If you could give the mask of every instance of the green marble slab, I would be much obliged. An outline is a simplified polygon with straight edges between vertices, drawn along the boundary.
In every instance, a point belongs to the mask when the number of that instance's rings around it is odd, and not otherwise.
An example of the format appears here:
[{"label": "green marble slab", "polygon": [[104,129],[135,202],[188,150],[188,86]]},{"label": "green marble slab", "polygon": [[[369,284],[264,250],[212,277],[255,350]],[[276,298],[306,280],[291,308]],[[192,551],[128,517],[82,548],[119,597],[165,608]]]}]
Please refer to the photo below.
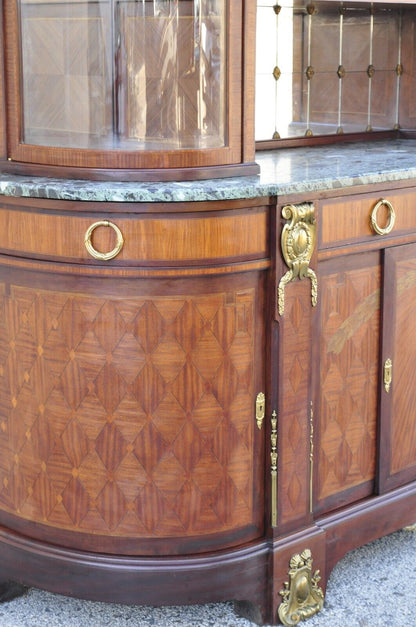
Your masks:
[{"label": "green marble slab", "polygon": [[416,179],[416,140],[400,139],[382,141],[336,144],[305,148],[282,149],[257,153],[256,159],[261,169],[260,175],[200,181],[164,182],[127,182],[74,180],[12,175],[5,173],[0,173],[0,195],[77,201],[128,202],[172,202],[226,200],[307,193],[370,184]]}]

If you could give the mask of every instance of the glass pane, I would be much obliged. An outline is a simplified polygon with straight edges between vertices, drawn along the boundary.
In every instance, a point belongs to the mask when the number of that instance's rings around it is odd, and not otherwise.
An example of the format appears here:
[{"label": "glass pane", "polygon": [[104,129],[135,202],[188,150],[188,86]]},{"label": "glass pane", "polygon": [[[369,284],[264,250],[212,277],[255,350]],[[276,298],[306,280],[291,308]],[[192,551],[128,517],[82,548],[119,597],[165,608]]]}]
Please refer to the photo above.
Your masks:
[{"label": "glass pane", "polygon": [[21,3],[23,115],[23,139],[25,143],[52,146],[71,146],[87,148],[110,147],[112,131],[112,66],[110,2],[41,2],[34,0]]},{"label": "glass pane", "polygon": [[225,45],[224,24],[225,1],[198,0],[181,2],[164,0],[153,2],[119,2],[120,44],[118,55],[120,62],[120,83],[118,90],[120,139],[124,146],[134,145],[136,149],[182,148],[203,148],[223,146],[225,142],[224,130]]},{"label": "glass pane", "polygon": [[80,148],[128,150],[160,150],[220,147],[225,145],[226,112],[225,101],[226,71],[225,0],[141,0],[131,1],[103,0],[77,1],[21,0],[20,7],[22,40],[23,140],[27,144]]}]

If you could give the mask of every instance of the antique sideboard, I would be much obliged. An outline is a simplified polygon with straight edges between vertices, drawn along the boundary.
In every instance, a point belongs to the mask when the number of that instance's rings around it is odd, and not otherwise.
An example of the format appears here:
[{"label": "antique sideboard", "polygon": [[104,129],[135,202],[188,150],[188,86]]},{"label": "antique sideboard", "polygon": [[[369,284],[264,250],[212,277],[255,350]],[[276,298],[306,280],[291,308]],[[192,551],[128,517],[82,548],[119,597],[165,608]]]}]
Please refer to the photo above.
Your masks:
[{"label": "antique sideboard", "polygon": [[[55,80],[35,63],[44,27],[61,20],[62,3],[5,1],[1,4],[6,44],[0,67],[2,106],[0,137],[0,578],[4,595],[15,583],[88,599],[137,604],[180,604],[234,600],[237,611],[258,623],[294,625],[323,608],[325,585],[334,565],[350,550],[416,521],[416,401],[412,376],[416,366],[416,208],[416,143],[411,130],[383,129],[375,141],[368,141],[368,129],[352,143],[296,138],[298,145],[254,152],[253,52],[245,36],[254,25],[255,2],[212,2],[205,26],[195,30],[198,42],[212,39],[210,51],[234,48],[234,79],[215,54],[217,73],[181,71],[182,117],[173,119],[154,76],[140,84],[149,98],[146,125],[137,110],[125,116],[134,82],[127,82],[127,95],[117,91],[114,111],[100,110],[108,132],[98,133],[94,115],[79,133],[62,118],[51,130],[55,113],[31,110]],[[142,32],[154,3],[137,3],[136,9],[120,2],[122,33]],[[122,76],[141,72],[131,66],[139,51],[118,44],[117,68]],[[216,80],[224,103],[219,113],[201,76]],[[409,57],[403,65],[404,94],[414,79]],[[185,1],[180,36],[186,37],[190,3]],[[144,125],[149,132],[136,150],[130,145]],[[151,116],[157,104],[168,116],[162,125]],[[88,36],[104,36],[107,30],[95,31],[95,6]],[[99,84],[99,58],[92,58],[93,76]],[[404,39],[413,37],[414,20],[408,19]],[[91,146],[85,138],[88,123],[94,130]],[[119,142],[119,150],[110,149],[108,135]],[[11,37],[21,22],[22,40]],[[39,123],[50,114],[47,132]],[[89,95],[97,94],[90,74]],[[190,51],[195,67],[203,61]],[[32,42],[22,53],[19,41]],[[202,125],[193,107],[205,114]],[[169,128],[169,137],[161,138],[161,128]],[[29,78],[18,79],[27,66]]]}]

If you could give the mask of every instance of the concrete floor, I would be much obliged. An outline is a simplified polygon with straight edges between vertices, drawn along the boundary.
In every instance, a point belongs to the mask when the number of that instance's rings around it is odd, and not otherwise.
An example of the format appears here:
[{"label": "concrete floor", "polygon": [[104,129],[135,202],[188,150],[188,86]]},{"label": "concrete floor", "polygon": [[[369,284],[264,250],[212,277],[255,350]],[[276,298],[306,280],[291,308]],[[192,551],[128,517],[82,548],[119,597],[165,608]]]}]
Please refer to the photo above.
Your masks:
[{"label": "concrete floor", "polygon": [[[324,608],[321,612],[303,623],[308,627],[416,627],[416,526],[395,533],[349,553],[334,569],[329,580]],[[231,603],[213,604],[200,606],[155,608],[126,606],[76,600],[30,588],[27,594],[0,606],[0,627],[171,627],[250,627],[255,624],[236,616]]]}]

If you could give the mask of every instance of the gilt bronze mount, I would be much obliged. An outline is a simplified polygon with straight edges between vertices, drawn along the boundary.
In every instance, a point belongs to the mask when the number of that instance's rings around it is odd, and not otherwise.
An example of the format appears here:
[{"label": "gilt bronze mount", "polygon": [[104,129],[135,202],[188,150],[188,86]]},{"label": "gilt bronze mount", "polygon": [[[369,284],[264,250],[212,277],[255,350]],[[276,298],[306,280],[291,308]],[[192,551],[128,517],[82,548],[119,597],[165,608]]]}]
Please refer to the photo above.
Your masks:
[{"label": "gilt bronze mount", "polygon": [[287,284],[297,278],[301,279],[308,278],[311,280],[311,293],[312,305],[316,307],[317,301],[318,287],[316,274],[309,266],[315,246],[316,238],[316,223],[313,203],[303,203],[298,205],[288,205],[283,208],[282,215],[288,222],[284,225],[281,236],[281,244],[282,254],[289,269],[281,279],[278,288],[278,307],[279,315],[283,315],[284,311],[284,291]]},{"label": "gilt bronze mount", "polygon": [[284,584],[285,588],[279,592],[283,599],[278,609],[278,614],[282,623],[287,626],[297,625],[301,621],[314,615],[322,609],[324,601],[324,594],[322,590],[317,584],[320,580],[319,569],[312,574],[312,563],[313,561],[310,549],[306,549],[300,554],[295,554],[290,561],[290,568],[288,572],[290,580]]}]

